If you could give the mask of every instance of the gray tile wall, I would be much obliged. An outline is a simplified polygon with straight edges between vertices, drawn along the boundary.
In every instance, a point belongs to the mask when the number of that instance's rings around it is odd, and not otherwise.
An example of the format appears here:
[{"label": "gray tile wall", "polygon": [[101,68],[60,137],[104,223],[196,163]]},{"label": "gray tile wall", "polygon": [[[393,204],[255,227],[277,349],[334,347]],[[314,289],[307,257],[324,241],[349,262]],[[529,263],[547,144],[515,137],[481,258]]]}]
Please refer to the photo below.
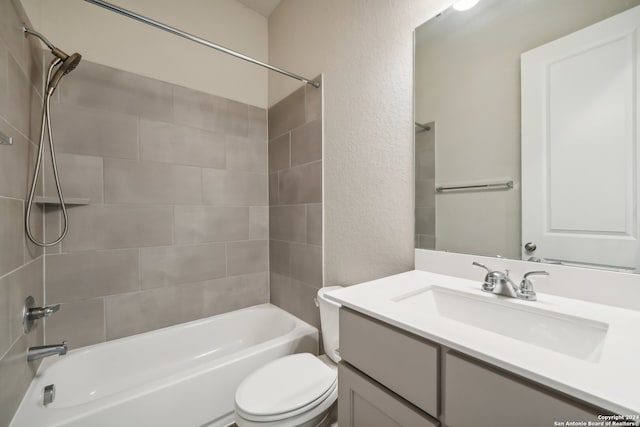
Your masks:
[{"label": "gray tile wall", "polygon": [[306,85],[269,109],[269,143],[268,147],[269,171],[269,226],[270,278],[271,302],[319,328],[319,313],[314,303],[316,292],[323,284],[322,213],[322,90]]},{"label": "gray tile wall", "polygon": [[[52,112],[62,183],[66,198],[90,198],[90,205],[69,207],[70,232],[63,244],[46,253],[47,304],[62,303],[59,314],[46,320],[46,342],[56,342],[66,338],[71,348],[93,344],[269,301],[268,184],[268,143],[266,110],[84,61],[62,81]],[[47,208],[46,221],[49,238],[60,231],[60,209]],[[49,185],[45,190],[54,196],[54,188]]]},{"label": "gray tile wall", "polygon": [[[22,307],[27,296],[32,295],[38,304],[43,302],[43,252],[26,243],[23,222],[27,186],[31,179],[29,167],[35,154],[37,136],[31,131],[33,118],[38,117],[41,91],[42,53],[34,41],[25,39],[21,31],[22,23],[27,21],[19,4],[14,5],[10,0],[0,0],[0,133],[13,137],[14,145],[0,145],[0,385],[0,426],[8,425],[38,367],[40,362],[26,362],[26,347],[43,344],[43,325],[39,322],[28,336],[23,333],[21,321]],[[37,237],[42,238],[42,211],[35,207],[32,221]]]},{"label": "gray tile wall", "polygon": [[422,249],[436,249],[436,222],[435,171],[435,123],[431,122],[426,125],[431,130],[417,130],[415,137],[415,247]]}]

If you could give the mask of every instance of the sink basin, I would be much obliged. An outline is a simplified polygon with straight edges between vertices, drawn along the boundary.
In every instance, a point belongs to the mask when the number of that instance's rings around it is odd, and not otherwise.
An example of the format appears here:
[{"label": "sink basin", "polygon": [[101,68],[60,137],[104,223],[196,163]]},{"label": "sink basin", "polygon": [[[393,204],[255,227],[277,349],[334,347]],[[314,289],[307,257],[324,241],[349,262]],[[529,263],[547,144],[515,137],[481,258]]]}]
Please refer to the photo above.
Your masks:
[{"label": "sink basin", "polygon": [[392,301],[401,306],[403,311],[416,314],[422,318],[435,316],[484,330],[586,361],[595,363],[599,360],[608,329],[608,324],[590,319],[556,313],[534,306],[540,302],[531,302],[524,306],[502,298],[497,298],[490,295],[477,295],[466,292],[462,292],[436,286],[430,286],[392,299]]}]

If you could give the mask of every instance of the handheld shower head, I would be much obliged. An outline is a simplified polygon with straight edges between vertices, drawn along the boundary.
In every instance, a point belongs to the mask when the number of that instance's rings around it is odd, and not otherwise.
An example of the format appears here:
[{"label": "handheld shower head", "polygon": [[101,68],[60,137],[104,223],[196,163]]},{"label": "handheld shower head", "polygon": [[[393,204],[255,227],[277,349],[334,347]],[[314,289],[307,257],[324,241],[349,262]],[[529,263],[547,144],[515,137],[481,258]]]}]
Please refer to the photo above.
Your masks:
[{"label": "handheld shower head", "polygon": [[49,82],[47,90],[49,95],[53,94],[63,76],[74,70],[78,65],[81,60],[82,56],[78,53],[73,53],[72,55],[68,55],[59,66],[55,73]]},{"label": "handheld shower head", "polygon": [[26,37],[29,35],[33,35],[42,41],[50,50],[54,56],[62,62],[49,82],[47,89],[48,94],[50,95],[54,92],[63,76],[67,74],[76,68],[82,57],[78,52],[71,55],[66,54],[65,52],[55,46],[42,34],[23,25],[23,31]]}]

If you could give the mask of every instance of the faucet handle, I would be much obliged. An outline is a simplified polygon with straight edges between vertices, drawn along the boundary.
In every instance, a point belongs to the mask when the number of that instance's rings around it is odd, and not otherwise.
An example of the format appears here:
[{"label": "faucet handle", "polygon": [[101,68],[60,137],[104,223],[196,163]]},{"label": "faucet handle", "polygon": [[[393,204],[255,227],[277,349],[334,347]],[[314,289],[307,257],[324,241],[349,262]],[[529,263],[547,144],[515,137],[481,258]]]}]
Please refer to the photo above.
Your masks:
[{"label": "faucet handle", "polygon": [[489,273],[492,271],[491,269],[484,265],[475,261],[471,263],[473,264],[471,265],[475,266],[480,267],[484,269]]},{"label": "faucet handle", "polygon": [[536,275],[548,276],[551,274],[546,271],[532,271],[524,274],[523,278],[520,284],[517,294],[519,298],[527,300],[533,301],[537,300],[537,296],[533,286],[533,282],[528,277]]},{"label": "faucet handle", "polygon": [[487,273],[482,284],[483,291],[491,292],[496,286],[496,284],[499,279],[495,276],[501,274],[501,273],[492,270],[488,267],[475,261],[471,265],[486,269]]},{"label": "faucet handle", "polygon": [[49,316],[57,312],[60,308],[60,303],[52,306],[36,307],[32,307],[28,308],[27,315],[30,320],[34,320]]},{"label": "faucet handle", "polygon": [[531,271],[524,274],[523,278],[526,279],[530,276],[535,275],[549,276],[551,274],[547,271]]}]

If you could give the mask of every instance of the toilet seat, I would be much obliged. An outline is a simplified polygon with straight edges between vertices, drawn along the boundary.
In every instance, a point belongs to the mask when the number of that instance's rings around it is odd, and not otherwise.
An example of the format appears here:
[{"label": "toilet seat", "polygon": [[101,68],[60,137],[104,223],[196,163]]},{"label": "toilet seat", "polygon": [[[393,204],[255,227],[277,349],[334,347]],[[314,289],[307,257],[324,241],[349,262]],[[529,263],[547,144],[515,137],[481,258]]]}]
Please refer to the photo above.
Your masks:
[{"label": "toilet seat", "polygon": [[261,422],[268,422],[286,420],[314,410],[318,406],[331,406],[335,400],[337,393],[337,375],[335,369],[332,369],[315,356],[308,353],[301,353],[288,356],[275,360],[257,370],[246,378],[237,389],[235,403],[237,415],[248,421]]}]

